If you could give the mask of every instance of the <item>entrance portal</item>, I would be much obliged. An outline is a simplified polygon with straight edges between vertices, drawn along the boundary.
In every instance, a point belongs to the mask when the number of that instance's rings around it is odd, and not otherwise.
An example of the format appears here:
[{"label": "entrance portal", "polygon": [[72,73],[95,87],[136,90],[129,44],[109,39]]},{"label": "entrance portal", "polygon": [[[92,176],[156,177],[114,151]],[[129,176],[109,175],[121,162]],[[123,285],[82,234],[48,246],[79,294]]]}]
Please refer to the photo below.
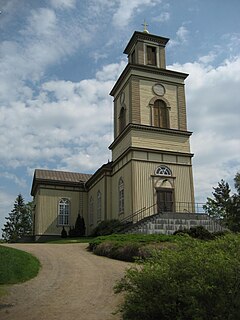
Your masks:
[{"label": "entrance portal", "polygon": [[165,189],[160,189],[155,191],[157,191],[157,206],[158,212],[173,212],[174,210],[173,194],[173,190]]}]

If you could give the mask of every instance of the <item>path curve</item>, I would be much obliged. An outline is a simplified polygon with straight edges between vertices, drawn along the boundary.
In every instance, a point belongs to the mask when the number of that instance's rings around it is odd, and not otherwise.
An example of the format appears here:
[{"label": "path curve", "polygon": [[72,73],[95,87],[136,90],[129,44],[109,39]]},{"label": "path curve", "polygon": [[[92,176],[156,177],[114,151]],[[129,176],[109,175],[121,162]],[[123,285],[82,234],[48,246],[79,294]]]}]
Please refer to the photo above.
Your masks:
[{"label": "path curve", "polygon": [[125,269],[130,265],[127,263],[94,255],[86,251],[87,244],[80,244],[16,244],[8,246],[29,252],[36,256],[40,260],[42,267],[37,277],[27,282],[9,287],[9,294],[1,298],[0,305],[0,319],[3,320],[88,320],[115,320],[120,319],[120,315],[112,315],[121,301],[122,297],[113,293],[113,287],[116,281],[122,277]]}]

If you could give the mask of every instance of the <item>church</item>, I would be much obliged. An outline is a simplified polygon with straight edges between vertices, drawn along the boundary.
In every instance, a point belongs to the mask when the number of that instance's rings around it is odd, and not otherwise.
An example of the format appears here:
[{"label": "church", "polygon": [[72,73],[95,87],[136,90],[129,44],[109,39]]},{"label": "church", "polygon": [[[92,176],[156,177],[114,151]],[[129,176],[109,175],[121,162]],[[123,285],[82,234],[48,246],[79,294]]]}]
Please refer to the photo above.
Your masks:
[{"label": "church", "polygon": [[114,118],[114,139],[109,148],[112,153],[112,160],[102,166],[93,174],[36,169],[33,178],[31,193],[34,199],[34,235],[36,240],[41,238],[60,235],[63,227],[68,231],[70,227],[74,226],[78,213],[83,217],[86,225],[86,234],[90,235],[92,231],[101,221],[113,219],[138,221],[143,218],[161,213],[167,214],[188,213],[195,213],[193,176],[192,171],[192,154],[190,148],[190,138],[192,133],[187,130],[187,119],[184,82],[188,75],[184,73],[166,69],[165,47],[170,39],[151,34],[145,28],[143,32],[135,31],[124,50],[124,54],[128,55],[128,63],[116,82],[110,93],[113,98]]}]

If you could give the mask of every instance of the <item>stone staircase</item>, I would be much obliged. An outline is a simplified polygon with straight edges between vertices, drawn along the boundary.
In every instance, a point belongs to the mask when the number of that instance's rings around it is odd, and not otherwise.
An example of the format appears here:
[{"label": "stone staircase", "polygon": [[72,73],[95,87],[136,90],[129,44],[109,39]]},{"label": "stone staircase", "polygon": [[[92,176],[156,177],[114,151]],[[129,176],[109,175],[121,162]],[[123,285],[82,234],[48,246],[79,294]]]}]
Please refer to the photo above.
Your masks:
[{"label": "stone staircase", "polygon": [[185,228],[190,229],[191,227],[202,226],[211,232],[214,232],[226,230],[226,229],[222,227],[219,223],[212,219],[206,214],[184,213],[171,213],[158,213],[147,217],[127,227],[124,233],[139,234],[172,234],[179,229],[182,230]]}]

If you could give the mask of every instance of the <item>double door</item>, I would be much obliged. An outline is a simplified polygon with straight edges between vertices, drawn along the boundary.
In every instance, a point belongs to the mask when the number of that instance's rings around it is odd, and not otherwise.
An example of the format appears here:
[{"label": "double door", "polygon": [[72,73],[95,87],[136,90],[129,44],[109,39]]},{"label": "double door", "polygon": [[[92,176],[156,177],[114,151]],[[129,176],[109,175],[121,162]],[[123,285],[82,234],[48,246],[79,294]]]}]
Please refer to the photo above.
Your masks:
[{"label": "double door", "polygon": [[157,192],[157,206],[158,212],[174,212],[174,205],[173,194],[173,190],[169,189],[158,189]]}]

